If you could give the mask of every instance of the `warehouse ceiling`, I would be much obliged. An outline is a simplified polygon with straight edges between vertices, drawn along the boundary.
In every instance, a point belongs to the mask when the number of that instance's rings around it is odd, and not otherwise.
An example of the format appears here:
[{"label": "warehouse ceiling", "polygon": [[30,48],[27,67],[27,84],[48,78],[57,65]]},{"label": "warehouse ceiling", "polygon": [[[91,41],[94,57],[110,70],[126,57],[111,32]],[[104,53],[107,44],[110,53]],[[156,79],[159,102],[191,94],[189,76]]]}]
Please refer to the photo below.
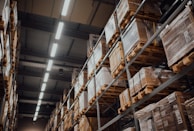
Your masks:
[{"label": "warehouse ceiling", "polygon": [[[117,1],[111,0],[71,0],[70,7],[68,11],[68,15],[65,17],[61,17],[61,13],[62,7],[64,0],[18,0],[18,15],[20,23],[20,54],[19,59],[17,80],[18,84],[19,103],[19,114],[20,118],[29,117],[33,118],[34,114],[40,91],[40,90],[48,60],[50,59],[50,53],[53,43],[57,42],[59,45],[56,55],[53,59],[54,63],[47,83],[47,87],[43,99],[39,114],[39,117],[48,119],[50,115],[56,104],[62,96],[64,88],[67,91],[71,86],[71,75],[74,68],[81,68],[83,64],[86,59],[87,41],[89,37],[89,34],[100,34],[108,19],[113,11]],[[55,36],[57,25],[61,19],[64,23],[63,34],[60,40],[56,41]]]}]

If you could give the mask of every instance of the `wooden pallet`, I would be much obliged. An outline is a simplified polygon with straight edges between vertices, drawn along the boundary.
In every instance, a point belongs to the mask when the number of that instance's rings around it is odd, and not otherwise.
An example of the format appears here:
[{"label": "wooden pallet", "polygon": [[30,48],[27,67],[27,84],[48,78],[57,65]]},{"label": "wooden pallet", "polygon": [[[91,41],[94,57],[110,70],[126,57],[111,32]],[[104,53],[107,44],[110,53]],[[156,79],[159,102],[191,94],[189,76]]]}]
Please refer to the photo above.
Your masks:
[{"label": "wooden pallet", "polygon": [[86,113],[87,109],[88,108],[84,108],[79,114],[79,118],[80,117]]},{"label": "wooden pallet", "polygon": [[118,114],[120,114],[129,108],[131,105],[132,104],[131,101],[128,101],[128,103],[118,109]]},{"label": "wooden pallet", "polygon": [[111,39],[108,43],[108,46],[110,49],[115,42],[119,36],[119,32],[117,30],[114,35],[113,35]]},{"label": "wooden pallet", "polygon": [[[102,66],[106,66],[109,67],[109,60],[107,58],[102,64]],[[104,57],[103,57],[97,62],[96,66],[96,70],[98,68],[103,60]]]},{"label": "wooden pallet", "polygon": [[153,91],[155,87],[151,85],[148,85],[145,87],[133,96],[132,97],[132,103],[135,103],[144,98],[144,96],[148,95],[149,94]]},{"label": "wooden pallet", "polygon": [[112,73],[112,77],[115,78],[116,78],[121,71],[125,68],[125,62],[123,60],[113,72],[110,73]]},{"label": "wooden pallet", "polygon": [[89,102],[90,107],[95,101],[96,100],[96,96],[94,96]]},{"label": "wooden pallet", "polygon": [[[162,60],[166,57],[164,57],[165,55],[163,48],[158,46],[151,45],[147,47],[143,52],[134,62],[134,64],[138,64],[147,65],[159,64],[161,62],[165,60]],[[132,51],[128,53],[126,59],[127,57],[127,62],[129,62],[137,55],[144,45],[145,43],[143,42],[141,42],[135,46]],[[158,59],[159,57],[162,58],[163,58],[163,59]]]},{"label": "wooden pallet", "polygon": [[94,68],[92,71],[88,76],[88,80],[90,80],[94,74]]},{"label": "wooden pallet", "polygon": [[[137,18],[153,21],[157,21],[161,18],[154,16],[154,14],[151,14],[147,12],[141,12],[143,11],[139,12],[140,13],[136,15],[136,19]],[[133,17],[135,13],[136,12],[131,10],[127,12],[122,21],[120,24],[121,31],[122,30],[125,28],[128,23],[129,25],[130,19],[131,21],[132,15]]]},{"label": "wooden pallet", "polygon": [[173,71],[173,72],[177,73],[181,71],[183,68],[192,64],[194,60],[194,51],[191,52],[187,55],[185,56],[175,64],[172,66],[171,67]]}]

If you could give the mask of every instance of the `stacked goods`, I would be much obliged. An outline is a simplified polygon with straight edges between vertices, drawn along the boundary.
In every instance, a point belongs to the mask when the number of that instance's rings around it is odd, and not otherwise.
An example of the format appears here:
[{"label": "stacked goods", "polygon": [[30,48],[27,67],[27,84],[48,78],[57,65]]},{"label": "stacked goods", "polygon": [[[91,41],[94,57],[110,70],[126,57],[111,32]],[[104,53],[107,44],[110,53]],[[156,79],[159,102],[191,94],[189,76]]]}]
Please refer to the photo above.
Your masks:
[{"label": "stacked goods", "polygon": [[67,101],[67,110],[69,110],[74,100],[72,98],[68,98]]},{"label": "stacked goods", "polygon": [[125,66],[124,53],[123,45],[122,42],[119,41],[114,48],[109,56],[110,64],[111,75],[112,75],[114,79]]},{"label": "stacked goods", "polygon": [[179,72],[181,69],[183,67],[191,64],[193,60],[194,56],[193,50],[194,46],[194,18],[192,10],[190,7],[186,7],[170,24],[170,25],[161,32],[160,36],[162,40],[168,63],[168,66],[172,68],[174,72]]},{"label": "stacked goods", "polygon": [[132,77],[129,82],[130,86],[130,94],[132,98],[132,102],[134,103],[139,100],[143,98],[144,96],[145,95],[151,93],[155,87],[159,86],[159,85],[167,80],[171,77],[172,77],[173,73],[171,71],[167,70],[163,70],[159,68],[147,67],[144,67]]},{"label": "stacked goods", "polygon": [[105,31],[106,44],[107,44],[109,48],[111,47],[119,36],[119,28],[118,30],[117,20],[115,14],[113,13],[109,19],[104,29]]},{"label": "stacked goods", "polygon": [[133,127],[129,127],[129,128],[122,130],[125,131],[135,131],[135,128]]},{"label": "stacked goods", "polygon": [[[101,94],[113,80],[112,76],[111,75],[110,71],[108,67],[102,67],[99,71],[96,76],[96,94],[97,96],[101,95]],[[121,79],[117,79],[106,92],[103,96],[103,97],[110,98],[108,97],[113,98],[113,97],[117,98],[120,93],[124,90],[125,90],[126,86],[126,82],[125,81]]]},{"label": "stacked goods", "polygon": [[72,85],[74,85],[76,81],[77,76],[78,77],[80,70],[81,69],[74,68],[72,74]]},{"label": "stacked goods", "polygon": [[81,115],[83,115],[88,107],[88,95],[87,91],[83,91],[80,96],[79,99],[79,111]]},{"label": "stacked goods", "polygon": [[89,39],[87,43],[87,57],[90,57],[97,42],[100,36],[98,35],[93,34],[89,34]]},{"label": "stacked goods", "polygon": [[84,90],[86,82],[87,82],[87,72],[83,70],[84,71],[81,71],[74,85],[75,88],[74,89],[75,98],[80,95],[80,93]]},{"label": "stacked goods", "polygon": [[142,131],[146,130],[144,131],[154,131],[153,118],[152,110],[154,109],[156,105],[155,104],[151,104],[142,109],[136,112],[135,111],[135,116],[139,121],[140,130]]},{"label": "stacked goods", "polygon": [[88,104],[90,105],[95,101],[96,97],[96,87],[95,89],[96,85],[95,87],[95,81],[93,77],[89,82],[87,89],[88,91]]},{"label": "stacked goods", "polygon": [[79,109],[80,105],[78,100],[76,100],[74,106],[74,119],[75,121],[78,120],[80,112],[79,113]]},{"label": "stacked goods", "polygon": [[[123,44],[124,54],[127,59],[127,61],[131,61],[131,59],[135,57],[140,50],[141,50],[144,45],[153,34],[155,32],[156,26],[156,24],[157,23],[146,20],[135,18],[127,29],[123,35]],[[137,58],[140,58],[135,61],[138,64],[147,64],[152,65],[156,63],[157,64],[162,60],[158,60],[158,57],[162,58],[164,55],[162,48],[157,46],[150,45],[149,47],[145,49],[145,51]],[[157,45],[157,41],[156,40],[152,43],[154,43],[154,45]]]},{"label": "stacked goods", "polygon": [[179,130],[190,130],[188,119],[185,112],[185,108],[183,104],[184,102],[184,97],[182,93],[180,92],[175,92],[171,94],[158,102],[159,103],[149,105],[141,110],[135,113],[136,118],[138,118],[140,125],[141,130],[154,130],[154,129],[158,131],[159,130],[174,130],[172,131]]},{"label": "stacked goods", "polygon": [[[87,117],[84,115],[83,115],[80,121],[79,126],[79,131],[94,131],[98,130],[98,124],[97,124],[98,122],[96,117]],[[111,130],[117,131],[118,127],[117,128],[116,124],[114,124],[112,125],[103,131],[113,131]],[[111,119],[107,118],[101,118],[100,123],[101,121],[101,125],[103,125],[109,121]]]},{"label": "stacked goods", "polygon": [[[99,68],[99,66],[103,59],[107,51],[105,50],[107,50],[106,47],[105,39],[102,37],[98,42],[96,47],[94,49],[93,53],[90,57],[88,61],[88,65],[87,63],[88,69],[88,78],[89,80],[94,73],[94,71],[98,66]],[[109,62],[108,61],[109,60],[104,61],[103,65],[105,65]]]},{"label": "stacked goods", "polygon": [[194,111],[193,113],[194,109],[194,98],[192,98],[190,99],[186,101],[185,100],[185,105],[188,117],[193,130],[194,130]]},{"label": "stacked goods", "polygon": [[[139,6],[141,4],[142,0],[121,0],[120,4],[119,4],[116,12],[117,14],[118,24],[121,29],[124,29],[126,25],[130,22],[131,17],[135,14],[135,12]],[[158,7],[158,6],[152,4],[157,2],[155,1],[151,0],[153,1],[146,1],[142,8],[141,9],[138,13],[136,17],[141,18],[153,20],[155,20],[155,21],[159,19],[161,15],[160,11]]]},{"label": "stacked goods", "polygon": [[64,121],[64,131],[68,131],[72,126],[73,122],[73,117],[72,119],[73,115],[73,111],[71,109],[66,115]]},{"label": "stacked goods", "polygon": [[119,96],[120,104],[120,108],[118,110],[119,115],[121,112],[121,111],[125,111],[127,108],[131,106],[131,101],[129,88],[125,89]]},{"label": "stacked goods", "polygon": [[94,66],[96,66],[95,63],[94,59],[94,55],[90,55],[92,56],[88,59],[87,67],[88,73],[88,79],[89,81],[94,73],[94,71],[96,67]]},{"label": "stacked goods", "polygon": [[175,92],[173,93],[161,100],[156,104],[156,107],[153,111],[153,115],[155,127],[156,130],[190,130],[190,129],[187,116],[186,116],[184,104],[183,104],[185,100],[183,94],[180,92]]},{"label": "stacked goods", "polygon": [[96,48],[95,48],[93,53],[94,57],[94,62],[97,68],[98,66],[99,68],[99,66],[103,59],[106,54],[107,50],[106,52],[107,48],[106,50],[106,42],[104,38],[101,38],[97,44]]},{"label": "stacked goods", "polygon": [[61,109],[61,119],[63,120],[64,117],[66,112],[67,112],[67,106],[63,105]]},{"label": "stacked goods", "polygon": [[1,0],[0,3],[0,30],[4,30],[3,31],[5,35],[7,30],[9,20],[10,12],[10,0]]}]

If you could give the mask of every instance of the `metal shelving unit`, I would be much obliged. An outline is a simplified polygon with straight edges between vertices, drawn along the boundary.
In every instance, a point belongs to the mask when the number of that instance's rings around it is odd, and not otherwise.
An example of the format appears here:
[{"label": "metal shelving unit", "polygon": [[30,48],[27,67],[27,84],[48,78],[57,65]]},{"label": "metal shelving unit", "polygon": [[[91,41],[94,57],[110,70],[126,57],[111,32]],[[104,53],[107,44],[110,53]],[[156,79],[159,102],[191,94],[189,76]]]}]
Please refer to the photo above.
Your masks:
[{"label": "metal shelving unit", "polygon": [[[106,125],[101,126],[100,119],[101,119],[100,112],[100,108],[99,101],[101,98],[116,80],[120,78],[123,73],[126,72],[127,74],[127,80],[129,81],[131,77],[130,73],[129,68],[134,62],[152,42],[156,38],[157,38],[160,33],[179,13],[182,10],[189,0],[183,0],[182,2],[170,16],[160,27],[154,34],[145,44],[142,48],[133,59],[129,62],[127,62],[125,57],[125,68],[118,74],[116,78],[112,80],[106,88],[96,99],[94,103],[87,108],[86,113],[94,106],[96,106],[97,110],[98,130],[99,131],[101,131],[105,129],[114,123],[118,121],[123,117],[130,113],[134,114],[136,110],[136,108],[143,104],[145,102],[149,100],[153,97],[158,93],[168,87],[169,85],[178,80],[185,75],[194,68],[194,63],[187,67],[179,73],[176,74],[171,78],[153,90],[153,92],[145,96],[144,99],[139,100],[138,102],[134,104],[121,114],[117,115],[111,120],[105,124]],[[99,66],[96,68],[92,77],[94,77],[94,81],[97,73],[98,72],[105,61],[109,56],[118,41],[123,39],[122,34],[125,30],[121,31],[119,38],[117,38],[113,45],[108,51]],[[132,21],[133,21],[140,10],[144,5],[147,0],[143,0],[141,4],[139,6],[134,15],[125,29],[129,26]],[[65,100],[62,105],[63,107],[69,98],[70,99],[71,94],[74,88],[74,86],[72,86],[72,87],[69,91]],[[139,128],[138,121],[137,121],[134,116],[134,122],[136,129],[136,131],[137,131],[141,130]],[[87,68],[86,67],[88,62],[91,57],[90,55],[86,61],[81,70],[82,71]],[[101,38],[102,38],[104,34],[104,30],[103,30],[97,42],[98,43]],[[84,88],[84,90],[86,90],[88,85],[91,80],[90,78],[86,84]],[[74,101],[70,108],[70,110],[72,109],[75,103]],[[78,123],[74,121],[73,126],[74,126]],[[194,0],[192,0],[192,6],[194,6]],[[116,7],[115,11],[112,13],[116,13],[115,12],[118,7]],[[172,5],[176,4],[177,0]],[[163,17],[160,19],[164,19]],[[169,12],[171,9],[170,7]],[[78,98],[79,97],[75,98],[78,99]],[[69,129],[72,130],[72,129],[73,128]],[[61,106],[60,109],[62,108]]]}]

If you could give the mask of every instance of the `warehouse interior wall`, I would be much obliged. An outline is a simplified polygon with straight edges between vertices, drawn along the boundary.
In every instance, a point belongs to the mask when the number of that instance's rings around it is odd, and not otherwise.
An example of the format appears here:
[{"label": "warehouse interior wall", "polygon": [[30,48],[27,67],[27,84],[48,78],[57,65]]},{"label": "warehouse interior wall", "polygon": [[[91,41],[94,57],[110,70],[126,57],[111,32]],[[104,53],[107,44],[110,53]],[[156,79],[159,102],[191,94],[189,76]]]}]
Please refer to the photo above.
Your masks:
[{"label": "warehouse interior wall", "polygon": [[32,121],[32,118],[19,118],[18,123],[17,130],[15,131],[43,131],[45,127],[45,125],[47,122],[47,120],[43,118],[39,119],[35,122]]}]

